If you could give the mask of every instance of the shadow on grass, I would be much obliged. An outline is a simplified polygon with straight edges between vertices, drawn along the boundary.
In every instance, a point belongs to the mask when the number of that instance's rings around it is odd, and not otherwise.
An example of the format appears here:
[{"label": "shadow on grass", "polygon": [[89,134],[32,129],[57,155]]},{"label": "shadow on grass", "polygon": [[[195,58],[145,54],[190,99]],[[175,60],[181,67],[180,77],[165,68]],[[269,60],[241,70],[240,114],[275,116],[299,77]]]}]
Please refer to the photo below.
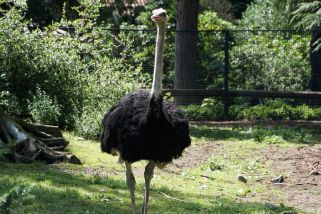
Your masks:
[{"label": "shadow on grass", "polygon": [[238,126],[224,127],[218,127],[196,126],[191,126],[191,136],[198,138],[205,138],[209,140],[253,140],[258,142],[279,143],[286,141],[297,144],[321,144],[320,137],[321,139],[320,129],[316,128],[306,128],[298,126],[277,126],[265,127],[261,126],[243,127]]},{"label": "shadow on grass", "polygon": [[[42,164],[31,164],[29,165],[0,163],[0,196],[8,192],[13,188],[23,184],[25,191],[12,201],[9,207],[11,213],[105,213],[131,213],[129,195],[124,180],[119,180],[100,178],[96,179],[68,174]],[[151,188],[150,213],[249,213],[253,212],[260,213],[280,213],[292,209],[282,206],[267,205],[262,203],[238,202],[231,199],[216,197],[208,195],[195,193],[185,193],[173,190],[166,187]],[[179,201],[167,198],[159,192],[162,192],[184,201]],[[142,202],[141,195],[138,199],[138,207],[140,207]],[[142,189],[140,186],[138,190],[138,195],[142,193]],[[157,181],[155,181],[155,186],[157,186]]]},{"label": "shadow on grass", "polygon": [[[267,203],[249,202],[239,202],[235,200],[228,198],[203,194],[188,194],[172,190],[165,187],[160,188],[153,191],[161,191],[176,198],[184,200],[182,201],[178,201],[171,199],[166,198],[159,194],[157,198],[158,200],[153,206],[153,210],[165,210],[165,212],[156,212],[159,213],[213,213],[218,214],[252,213],[282,213],[285,211],[296,211],[292,208],[281,205],[275,205]],[[190,203],[190,198],[198,202],[199,203]]]}]

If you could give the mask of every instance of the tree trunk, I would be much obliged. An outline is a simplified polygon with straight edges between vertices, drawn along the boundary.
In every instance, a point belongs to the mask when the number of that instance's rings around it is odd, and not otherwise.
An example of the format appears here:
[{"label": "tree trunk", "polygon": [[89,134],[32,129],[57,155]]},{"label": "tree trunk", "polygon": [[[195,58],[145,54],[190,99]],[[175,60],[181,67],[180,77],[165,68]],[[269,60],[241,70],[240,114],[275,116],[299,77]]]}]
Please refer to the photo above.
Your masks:
[{"label": "tree trunk", "polygon": [[321,49],[317,50],[316,51],[316,47],[319,45],[315,43],[320,39],[321,39],[321,28],[317,29],[312,32],[312,36],[310,44],[310,54],[311,72],[311,76],[309,84],[309,88],[313,91],[321,91]]},{"label": "tree trunk", "polygon": [[30,124],[20,120],[15,120],[6,115],[0,107],[0,159],[6,159],[11,161],[29,163],[35,161],[33,160],[43,161],[47,163],[52,163],[62,161],[68,162],[76,164],[81,164],[80,160],[75,156],[62,151],[70,143],[64,139],[61,132],[58,127],[41,125]]},{"label": "tree trunk", "polygon": [[[197,30],[199,9],[199,0],[178,0],[177,11],[177,31],[176,35],[175,70],[175,78],[174,85],[175,89],[197,89],[201,88],[198,80],[199,60],[198,47],[197,49],[198,39],[198,34]],[[192,103],[196,103],[200,102],[200,98],[184,95],[186,96],[181,96],[175,97],[175,103],[179,105],[186,105]]]}]

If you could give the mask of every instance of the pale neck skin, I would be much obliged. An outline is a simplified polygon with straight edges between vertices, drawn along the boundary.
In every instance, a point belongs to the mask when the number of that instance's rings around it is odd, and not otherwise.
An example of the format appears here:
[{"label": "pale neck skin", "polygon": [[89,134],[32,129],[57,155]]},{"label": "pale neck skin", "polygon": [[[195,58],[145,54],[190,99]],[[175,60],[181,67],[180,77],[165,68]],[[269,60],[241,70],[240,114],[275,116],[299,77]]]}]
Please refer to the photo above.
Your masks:
[{"label": "pale neck skin", "polygon": [[155,58],[154,67],[153,82],[151,91],[151,95],[157,98],[162,94],[162,87],[163,67],[164,48],[165,38],[165,27],[166,23],[160,23],[162,24],[157,24],[157,34],[156,43]]}]

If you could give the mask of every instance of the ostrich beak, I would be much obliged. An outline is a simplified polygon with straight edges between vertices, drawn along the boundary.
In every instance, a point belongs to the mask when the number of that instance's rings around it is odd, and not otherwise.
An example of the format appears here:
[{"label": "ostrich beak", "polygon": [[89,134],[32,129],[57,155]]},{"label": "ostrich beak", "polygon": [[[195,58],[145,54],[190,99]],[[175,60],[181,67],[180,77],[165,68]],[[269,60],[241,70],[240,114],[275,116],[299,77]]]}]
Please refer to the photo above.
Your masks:
[{"label": "ostrich beak", "polygon": [[165,18],[167,18],[167,14],[166,10],[165,10],[161,8],[157,9],[156,9],[152,11],[152,14],[151,19],[153,20],[157,20],[163,18],[167,19]]}]

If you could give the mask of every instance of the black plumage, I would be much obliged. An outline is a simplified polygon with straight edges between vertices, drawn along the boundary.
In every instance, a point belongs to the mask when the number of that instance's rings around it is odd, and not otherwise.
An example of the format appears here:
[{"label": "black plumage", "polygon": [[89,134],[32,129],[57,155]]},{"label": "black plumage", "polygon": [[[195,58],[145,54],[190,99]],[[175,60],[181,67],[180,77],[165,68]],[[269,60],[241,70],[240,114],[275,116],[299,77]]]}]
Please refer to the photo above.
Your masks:
[{"label": "black plumage", "polygon": [[153,10],[151,18],[157,24],[157,31],[153,82],[151,91],[143,90],[139,90],[129,94],[120,100],[118,104],[112,108],[105,116],[103,120],[103,131],[101,135],[101,147],[102,151],[113,154],[119,154],[121,159],[125,162],[126,168],[126,182],[130,192],[133,214],[136,214],[135,191],[135,178],[133,173],[131,164],[136,161],[143,160],[149,160],[144,172],[145,184],[144,202],[142,209],[142,214],[147,214],[150,187],[150,183],[154,173],[155,166],[163,167],[167,163],[172,161],[172,159],[180,157],[184,149],[190,145],[189,128],[188,123],[181,111],[172,104],[164,101],[161,92],[162,88],[163,62],[165,35],[167,19],[167,14],[165,10],[161,8]]},{"label": "black plumage", "polygon": [[188,122],[180,110],[173,104],[163,101],[162,95],[156,98],[151,96],[150,90],[138,90],[122,98],[117,105],[112,108],[105,116],[103,120],[103,131],[101,135],[101,150],[111,154],[113,149],[117,151],[122,159],[131,163],[140,160],[152,160],[159,163],[164,163],[171,162],[173,158],[180,157],[184,149],[190,145],[191,141],[189,135],[189,131]]}]

